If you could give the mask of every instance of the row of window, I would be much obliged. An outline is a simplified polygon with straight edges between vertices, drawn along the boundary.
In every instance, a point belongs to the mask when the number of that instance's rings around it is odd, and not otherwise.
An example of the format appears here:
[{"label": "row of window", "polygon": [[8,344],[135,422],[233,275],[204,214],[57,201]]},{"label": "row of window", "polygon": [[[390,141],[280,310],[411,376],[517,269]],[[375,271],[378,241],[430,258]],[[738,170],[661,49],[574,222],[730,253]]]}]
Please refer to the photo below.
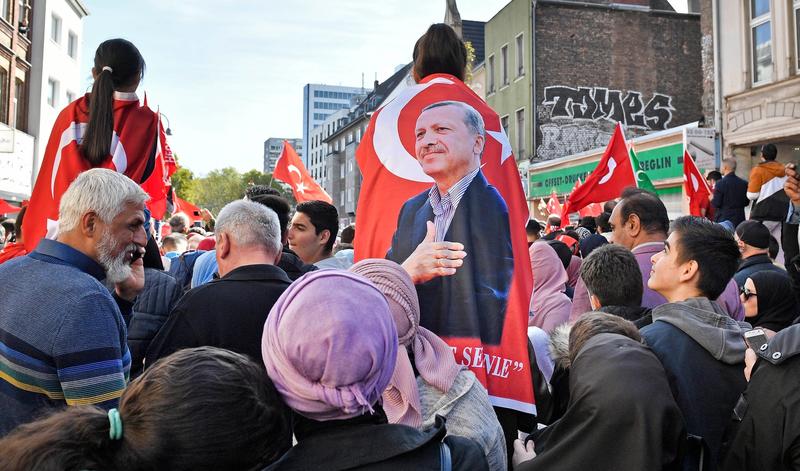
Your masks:
[{"label": "row of window", "polygon": [[[525,157],[525,137],[526,133],[525,124],[525,108],[521,108],[515,112],[516,124],[516,147],[513,149],[516,157],[521,158]],[[509,115],[501,116],[501,124],[507,136],[509,133]]]},{"label": "row of window", "polygon": [[[515,37],[516,57],[516,66],[515,77],[519,78],[525,75],[524,46],[524,34],[521,33]],[[501,47],[500,54],[500,71],[501,87],[510,84],[509,59],[508,43]],[[495,64],[495,57],[493,53],[492,55],[488,56],[486,63],[487,83],[487,93],[492,93],[496,91]]]},{"label": "row of window", "polygon": [[329,115],[330,114],[320,113],[313,113],[314,120],[317,121],[324,121]]},{"label": "row of window", "polygon": [[[772,50],[773,38],[773,32],[772,5],[770,0],[750,0],[750,7],[749,11],[750,21],[752,77],[753,84],[760,84],[770,82],[773,77],[773,54]],[[790,21],[794,23],[788,30],[794,30],[795,36],[795,70],[800,73],[800,0],[792,0]]]},{"label": "row of window", "polygon": [[353,93],[339,92],[332,91],[318,90],[314,90],[314,98],[324,98],[345,99],[349,99],[357,94]]},{"label": "row of window", "polygon": [[337,110],[347,108],[349,108],[349,104],[345,103],[323,102],[314,102],[314,109],[318,109]]},{"label": "row of window", "polygon": [[[62,21],[61,17],[54,13],[51,16],[51,32],[50,37],[53,42],[60,45],[62,42]],[[77,60],[78,48],[78,37],[76,33],[70,30],[67,36],[67,52],[70,57]]]},{"label": "row of window", "polygon": [[[60,91],[60,82],[57,80],[49,77],[48,82],[48,89],[47,102],[51,107],[56,108],[60,107],[59,99]],[[76,96],[75,92],[68,90],[65,91],[66,104],[70,103],[76,99]]]}]

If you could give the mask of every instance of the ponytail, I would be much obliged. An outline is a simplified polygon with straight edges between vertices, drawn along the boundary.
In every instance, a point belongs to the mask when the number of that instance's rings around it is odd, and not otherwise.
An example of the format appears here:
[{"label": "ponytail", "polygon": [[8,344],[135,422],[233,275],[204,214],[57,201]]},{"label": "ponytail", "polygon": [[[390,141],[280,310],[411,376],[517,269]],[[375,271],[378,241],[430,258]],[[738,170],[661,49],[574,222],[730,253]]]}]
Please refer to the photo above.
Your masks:
[{"label": "ponytail", "polygon": [[109,437],[109,420],[105,410],[92,406],[77,406],[67,408],[41,420],[20,426],[0,441],[0,469],[7,471],[25,471],[29,470],[46,471],[80,470],[85,469],[103,470],[114,469],[115,449],[120,447],[120,441],[112,441]]},{"label": "ponytail", "polygon": [[136,47],[128,41],[123,39],[111,39],[100,44],[95,54],[94,63],[94,72],[96,76],[89,99],[89,121],[80,146],[81,152],[93,168],[101,165],[109,153],[114,130],[113,102],[115,90],[125,87],[131,87],[137,85],[142,76],[145,66],[144,60]]},{"label": "ponytail", "polygon": [[94,82],[89,103],[89,120],[81,146],[82,154],[90,163],[94,167],[99,166],[109,153],[114,128],[113,105],[114,86],[112,76],[112,71],[107,68],[100,71]]}]

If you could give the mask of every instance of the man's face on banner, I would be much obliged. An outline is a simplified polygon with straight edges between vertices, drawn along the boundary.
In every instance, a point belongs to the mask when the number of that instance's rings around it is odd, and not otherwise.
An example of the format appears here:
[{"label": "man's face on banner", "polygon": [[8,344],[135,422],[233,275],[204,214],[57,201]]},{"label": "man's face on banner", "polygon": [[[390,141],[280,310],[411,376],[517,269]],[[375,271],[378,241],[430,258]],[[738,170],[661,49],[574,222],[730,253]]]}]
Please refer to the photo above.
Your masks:
[{"label": "man's face on banner", "polygon": [[479,163],[479,157],[483,142],[483,137],[475,134],[468,128],[465,122],[465,111],[455,106],[441,106],[422,112],[417,121],[415,129],[416,137],[415,151],[417,159],[426,174],[438,181],[445,179],[464,176],[476,167]]}]

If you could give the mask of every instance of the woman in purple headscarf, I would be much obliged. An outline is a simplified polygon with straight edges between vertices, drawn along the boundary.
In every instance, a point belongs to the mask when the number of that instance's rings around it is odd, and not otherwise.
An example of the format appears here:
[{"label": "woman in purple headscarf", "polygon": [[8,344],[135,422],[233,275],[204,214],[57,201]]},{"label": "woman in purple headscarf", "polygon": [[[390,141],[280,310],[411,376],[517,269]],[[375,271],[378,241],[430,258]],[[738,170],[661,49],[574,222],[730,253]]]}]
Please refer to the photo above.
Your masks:
[{"label": "woman in purple headscarf", "polygon": [[265,324],[262,342],[262,355],[267,372],[287,405],[294,411],[293,428],[298,444],[267,470],[289,470],[440,469],[449,465],[451,469],[488,469],[484,455],[479,446],[468,439],[446,435],[444,420],[437,420],[432,428],[422,431],[404,425],[388,424],[381,402],[381,396],[392,378],[397,357],[398,343],[395,324],[383,294],[366,278],[340,270],[322,270],[302,276],[286,290],[273,307]]},{"label": "woman in purple headscarf", "polygon": [[572,305],[570,299],[565,293],[566,284],[568,280],[568,276],[564,266],[553,248],[545,243],[533,243],[529,249],[534,282],[530,305],[530,315],[529,326],[539,327],[549,334],[555,327],[568,321]]},{"label": "woman in purple headscarf", "polygon": [[396,325],[400,345],[394,373],[388,387],[383,393],[383,406],[390,423],[398,423],[422,429],[434,426],[436,417],[441,416],[446,419],[448,434],[462,436],[473,440],[481,446],[488,461],[490,470],[507,471],[506,445],[504,435],[486,391],[472,372],[456,363],[452,350],[444,341],[432,332],[419,325],[420,310],[418,297],[413,283],[407,272],[395,262],[383,259],[365,259],[352,266],[349,271],[368,278],[385,296]]}]

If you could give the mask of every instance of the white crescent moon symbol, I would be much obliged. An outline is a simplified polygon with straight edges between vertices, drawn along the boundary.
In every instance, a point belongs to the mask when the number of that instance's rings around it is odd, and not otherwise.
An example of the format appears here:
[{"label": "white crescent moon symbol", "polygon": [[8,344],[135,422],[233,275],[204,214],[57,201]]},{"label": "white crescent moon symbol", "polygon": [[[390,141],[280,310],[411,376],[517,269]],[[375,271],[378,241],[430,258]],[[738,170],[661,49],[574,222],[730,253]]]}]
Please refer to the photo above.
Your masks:
[{"label": "white crescent moon symbol", "polygon": [[696,177],[694,174],[690,174],[692,184],[694,192],[698,192],[697,191],[699,187],[699,182],[698,182]]},{"label": "white crescent moon symbol", "polygon": [[613,175],[614,172],[617,165],[616,161],[612,158],[610,158],[608,164],[608,172],[599,182],[600,185],[604,184],[610,180]]},{"label": "white crescent moon symbol", "polygon": [[[55,182],[60,164],[63,148],[73,141],[77,141],[79,146],[82,142],[84,133],[87,127],[87,123],[72,122],[70,126],[64,130],[60,138],[59,147],[55,157],[51,177],[51,194],[54,198],[54,192]],[[112,156],[112,161],[117,172],[122,173],[126,171],[128,162],[125,150],[115,130],[113,131],[111,144],[109,152]]]},{"label": "white crescent moon symbol", "polygon": [[408,153],[402,144],[398,130],[398,119],[401,112],[408,103],[418,94],[433,84],[453,84],[451,80],[439,77],[423,84],[411,86],[393,100],[380,109],[376,120],[373,138],[373,146],[378,157],[385,168],[395,175],[406,180],[429,183],[435,181],[425,173],[414,156]]},{"label": "white crescent moon symbol", "polygon": [[292,165],[288,165],[288,167],[287,167],[289,172],[296,172],[301,181],[302,179],[302,174],[300,171],[296,166]]}]

